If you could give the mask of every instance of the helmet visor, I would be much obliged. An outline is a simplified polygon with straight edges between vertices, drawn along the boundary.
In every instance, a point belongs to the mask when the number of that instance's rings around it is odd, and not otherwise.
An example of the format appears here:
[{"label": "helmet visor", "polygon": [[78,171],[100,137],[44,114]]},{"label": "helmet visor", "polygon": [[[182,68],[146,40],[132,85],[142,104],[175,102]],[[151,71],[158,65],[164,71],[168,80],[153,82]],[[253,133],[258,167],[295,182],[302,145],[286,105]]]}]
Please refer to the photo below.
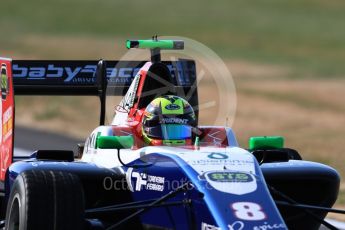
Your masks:
[{"label": "helmet visor", "polygon": [[147,130],[147,133],[149,137],[154,138],[165,140],[182,140],[191,138],[192,132],[192,127],[188,125],[174,124],[161,124],[160,126],[152,127]]}]

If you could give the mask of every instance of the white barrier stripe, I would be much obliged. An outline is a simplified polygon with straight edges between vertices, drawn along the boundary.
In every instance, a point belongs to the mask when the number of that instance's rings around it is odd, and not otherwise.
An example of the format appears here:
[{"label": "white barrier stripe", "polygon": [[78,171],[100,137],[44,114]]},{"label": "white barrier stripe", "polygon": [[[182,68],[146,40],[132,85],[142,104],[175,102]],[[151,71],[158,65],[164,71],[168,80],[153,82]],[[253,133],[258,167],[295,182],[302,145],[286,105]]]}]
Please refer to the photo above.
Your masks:
[{"label": "white barrier stripe", "polygon": [[14,156],[30,156],[32,153],[32,151],[20,148],[15,147],[14,150]]},{"label": "white barrier stripe", "polygon": [[326,221],[333,225],[340,230],[345,230],[345,224],[344,222],[336,221],[338,220],[329,219],[325,219]]}]

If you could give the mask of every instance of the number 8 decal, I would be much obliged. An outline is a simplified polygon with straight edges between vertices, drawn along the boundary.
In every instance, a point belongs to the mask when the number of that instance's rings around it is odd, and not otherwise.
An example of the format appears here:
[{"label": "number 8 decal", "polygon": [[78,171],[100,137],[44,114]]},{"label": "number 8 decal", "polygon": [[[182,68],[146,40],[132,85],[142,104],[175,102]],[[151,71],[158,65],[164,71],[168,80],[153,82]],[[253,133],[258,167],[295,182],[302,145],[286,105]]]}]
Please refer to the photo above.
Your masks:
[{"label": "number 8 decal", "polygon": [[231,205],[232,209],[235,211],[234,213],[237,218],[243,220],[255,221],[262,220],[266,218],[266,215],[262,210],[261,206],[255,203],[249,202],[236,202]]}]

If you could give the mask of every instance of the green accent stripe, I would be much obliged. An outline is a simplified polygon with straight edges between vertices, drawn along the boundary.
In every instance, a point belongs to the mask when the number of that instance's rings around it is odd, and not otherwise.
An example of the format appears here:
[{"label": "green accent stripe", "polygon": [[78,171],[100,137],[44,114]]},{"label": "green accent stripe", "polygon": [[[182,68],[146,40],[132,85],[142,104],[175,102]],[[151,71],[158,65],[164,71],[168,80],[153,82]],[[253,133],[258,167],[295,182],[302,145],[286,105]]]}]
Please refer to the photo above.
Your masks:
[{"label": "green accent stripe", "polygon": [[97,148],[102,149],[127,149],[132,147],[134,143],[134,141],[133,136],[97,136]]},{"label": "green accent stripe", "polygon": [[98,140],[101,135],[101,132],[97,132],[96,139],[95,148],[98,148]]},{"label": "green accent stripe", "polygon": [[184,140],[163,140],[163,145],[171,146],[184,145],[186,144],[186,141]]},{"label": "green accent stripe", "polygon": [[183,41],[175,40],[156,40],[158,41],[152,40],[127,40],[126,42],[126,46],[128,49],[133,48],[152,49],[156,48],[163,49],[183,49],[184,47],[184,43]]}]

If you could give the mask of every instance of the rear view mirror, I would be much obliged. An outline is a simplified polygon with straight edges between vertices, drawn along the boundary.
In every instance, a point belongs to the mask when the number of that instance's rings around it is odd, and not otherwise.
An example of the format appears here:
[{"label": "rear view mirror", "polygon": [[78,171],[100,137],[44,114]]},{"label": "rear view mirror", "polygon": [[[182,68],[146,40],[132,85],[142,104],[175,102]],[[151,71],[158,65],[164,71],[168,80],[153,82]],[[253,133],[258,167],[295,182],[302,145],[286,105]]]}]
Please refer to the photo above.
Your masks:
[{"label": "rear view mirror", "polygon": [[129,135],[131,136],[98,136],[97,138],[96,147],[102,149],[128,149],[132,147],[134,142],[133,136]]},{"label": "rear view mirror", "polygon": [[284,147],[284,138],[280,136],[263,136],[259,137],[251,137],[249,140],[249,151],[258,150],[279,149]]},{"label": "rear view mirror", "polygon": [[78,143],[77,146],[77,151],[75,155],[75,158],[80,159],[82,158],[84,150],[84,143]]}]

